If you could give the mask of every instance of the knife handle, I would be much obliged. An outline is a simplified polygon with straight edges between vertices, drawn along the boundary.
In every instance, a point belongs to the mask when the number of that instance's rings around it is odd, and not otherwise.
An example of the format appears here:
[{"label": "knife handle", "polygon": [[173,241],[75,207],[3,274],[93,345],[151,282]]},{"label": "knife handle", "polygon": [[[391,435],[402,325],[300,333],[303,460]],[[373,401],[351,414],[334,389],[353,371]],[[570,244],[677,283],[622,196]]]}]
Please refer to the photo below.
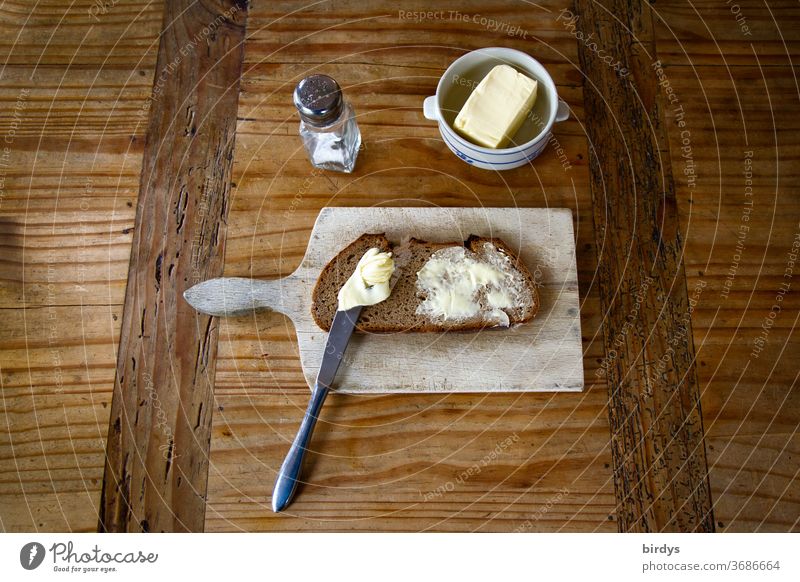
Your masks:
[{"label": "knife handle", "polygon": [[317,384],[312,390],[311,398],[297,434],[281,467],[276,480],[272,496],[272,508],[274,512],[280,512],[290,504],[296,489],[300,476],[304,456],[320,411],[329,391],[327,387]]}]

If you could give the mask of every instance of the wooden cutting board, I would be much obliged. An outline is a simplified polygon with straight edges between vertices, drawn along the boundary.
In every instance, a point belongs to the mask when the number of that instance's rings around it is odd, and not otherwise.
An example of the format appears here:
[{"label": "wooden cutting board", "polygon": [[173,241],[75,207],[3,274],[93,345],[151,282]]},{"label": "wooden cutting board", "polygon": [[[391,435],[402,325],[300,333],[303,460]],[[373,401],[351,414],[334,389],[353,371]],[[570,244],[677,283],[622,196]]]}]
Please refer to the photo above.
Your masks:
[{"label": "wooden cutting board", "polygon": [[[291,318],[296,329],[302,366],[309,385],[313,385],[321,360],[327,335],[312,320],[310,310],[312,291],[321,269],[345,246],[364,233],[385,233],[393,243],[409,237],[439,242],[462,241],[472,234],[502,238],[522,259],[537,281],[541,307],[534,321],[510,329],[494,328],[472,333],[446,333],[354,334],[337,376],[335,390],[344,393],[538,391],[582,391],[583,373],[578,288],[572,218],[570,209],[453,208],[370,208],[324,208],[313,227],[308,248],[299,268],[289,277],[268,281],[237,280],[243,285],[251,285],[260,302]],[[225,295],[235,292],[232,283]]]}]

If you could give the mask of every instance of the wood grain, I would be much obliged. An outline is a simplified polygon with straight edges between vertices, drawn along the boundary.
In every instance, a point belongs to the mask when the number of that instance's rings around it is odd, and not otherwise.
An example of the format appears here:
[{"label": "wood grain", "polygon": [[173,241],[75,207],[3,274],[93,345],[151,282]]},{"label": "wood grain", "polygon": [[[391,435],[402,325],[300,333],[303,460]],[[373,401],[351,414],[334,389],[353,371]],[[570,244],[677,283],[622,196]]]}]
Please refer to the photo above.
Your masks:
[{"label": "wood grain", "polygon": [[[322,5],[286,15],[289,4],[255,2],[249,15],[234,167],[234,188],[226,249],[225,275],[264,278],[289,275],[300,264],[321,207],[384,206],[571,208],[575,227],[586,391],[579,395],[510,395],[456,394],[445,396],[340,396],[328,401],[316,430],[306,484],[286,514],[274,515],[269,508],[271,485],[305,409],[308,393],[291,321],[277,314],[253,314],[220,323],[206,531],[334,530],[549,531],[616,531],[604,380],[595,374],[603,355],[598,333],[602,317],[593,276],[596,264],[580,76],[575,42],[554,19],[566,2],[550,2],[521,11],[515,3],[442,2],[441,9],[490,15],[528,30],[528,38],[513,38],[469,22],[437,21],[422,24],[399,18],[397,10],[425,10],[427,4],[415,1],[401,7],[337,1],[335,15]],[[571,164],[565,169],[551,146],[531,166],[502,174],[473,169],[448,152],[435,126],[422,116],[422,100],[433,93],[443,70],[467,49],[501,45],[527,51],[546,64],[576,117],[556,126],[556,135]],[[364,143],[353,175],[313,171],[302,150],[290,97],[293,84],[312,69],[334,75],[355,107]],[[480,462],[502,440],[516,433],[520,440],[463,485],[437,496],[436,490]],[[562,433],[560,420],[575,428]],[[461,418],[452,431],[442,428]]]},{"label": "wood grain", "polygon": [[[757,61],[765,66],[790,66],[800,55],[800,31],[795,25],[800,17],[800,6],[791,0],[741,0],[719,3],[712,0],[700,0],[689,3],[678,0],[662,0],[650,6],[653,17],[659,58],[664,64],[695,66],[711,65],[720,67],[741,66],[753,66]],[[726,79],[729,75],[725,69],[714,74],[719,79]],[[696,71],[688,68],[685,73],[690,78],[695,77]]]},{"label": "wood grain", "polygon": [[196,314],[182,299],[182,292],[192,284],[221,273],[227,212],[246,6],[236,2],[223,2],[213,8],[188,0],[166,2],[152,99],[127,287],[108,436],[108,448],[99,516],[100,531],[196,531],[203,530],[217,330],[209,317]]},{"label": "wood grain", "polygon": [[[578,28],[586,36],[596,32],[599,46],[614,47],[636,81],[635,85],[608,65],[587,44],[579,44],[581,66],[591,84],[584,95],[586,109],[593,122],[586,128],[591,142],[592,189],[597,246],[601,249],[598,272],[602,308],[607,314],[604,325],[609,395],[609,413],[620,531],[714,531],[714,527],[689,308],[682,257],[683,250],[669,156],[661,156],[659,150],[666,139],[663,126],[663,104],[657,93],[659,79],[651,64],[654,49],[650,14],[645,6],[614,0],[600,2],[577,0]],[[638,36],[640,44],[627,42],[632,32]]]},{"label": "wood grain", "polygon": [[292,506],[283,514],[274,514],[269,506],[272,483],[308,399],[307,388],[301,394],[284,394],[278,386],[268,392],[264,389],[248,390],[245,395],[218,396],[211,465],[207,531],[615,531],[613,493],[607,485],[608,438],[603,389],[583,394],[487,394],[408,397],[404,395],[361,396],[331,395],[315,432],[313,451],[307,459],[304,484]]},{"label": "wood grain", "polygon": [[112,13],[98,22],[88,17],[89,2],[41,2],[34,7],[6,2],[0,8],[0,53],[0,134],[8,151],[0,183],[0,306],[3,319],[0,342],[0,531],[96,531],[109,411],[126,276],[146,119],[138,116],[151,90],[163,7],[158,3],[118,0]]},{"label": "wood grain", "polygon": [[[58,0],[44,0],[36,4],[34,9],[25,3],[17,0],[4,3],[1,9],[0,30],[0,58],[6,66],[33,66],[38,69],[53,67],[57,74],[63,74],[71,69],[87,68],[93,72],[115,69],[135,74],[139,66],[153,66],[154,49],[158,46],[158,33],[162,23],[162,7],[157,3],[141,0],[121,0],[99,3],[89,0],[78,0],[66,4]],[[81,85],[82,90],[88,85]]]},{"label": "wood grain", "polygon": [[0,402],[0,517],[3,531],[92,531],[96,528],[97,510],[105,453],[105,438],[113,382],[115,357],[122,306],[89,306],[80,311],[70,306],[47,306],[40,308],[0,310],[4,323],[0,328],[0,361],[2,377],[2,398]]},{"label": "wood grain", "polygon": [[[796,71],[786,66],[736,66],[723,76],[715,66],[665,65],[666,74],[683,106],[699,179],[696,187],[690,189],[679,164],[675,183],[685,248],[687,286],[696,301],[692,316],[716,525],[718,531],[798,531],[800,507],[797,495],[800,478],[800,457],[796,456],[800,397],[795,354],[800,353],[797,316],[800,311],[800,295],[795,291],[797,271],[786,277],[792,246],[800,235],[800,150],[796,146],[800,123],[796,113],[800,100],[795,82]],[[783,284],[791,284],[761,352],[753,356],[754,341],[762,335],[764,322],[771,312]],[[669,108],[666,119],[672,160],[680,160],[682,143],[674,108]],[[705,100],[690,98],[703,93]]]}]

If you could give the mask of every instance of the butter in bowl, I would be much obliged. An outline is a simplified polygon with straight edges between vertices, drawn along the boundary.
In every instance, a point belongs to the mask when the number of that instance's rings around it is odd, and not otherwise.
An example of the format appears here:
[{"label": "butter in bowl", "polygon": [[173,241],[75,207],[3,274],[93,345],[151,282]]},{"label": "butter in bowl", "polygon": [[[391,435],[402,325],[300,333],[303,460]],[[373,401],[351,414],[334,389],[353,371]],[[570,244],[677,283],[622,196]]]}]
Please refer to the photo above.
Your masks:
[{"label": "butter in bowl", "polygon": [[439,80],[435,95],[424,100],[423,111],[426,118],[436,121],[445,145],[463,161],[478,168],[501,171],[528,165],[546,147],[553,124],[569,118],[569,108],[558,96],[555,84],[546,70],[536,59],[520,51],[502,47],[490,47],[467,53],[452,63]]},{"label": "butter in bowl", "polygon": [[458,133],[478,145],[494,149],[505,147],[512,142],[523,123],[530,114],[537,98],[538,81],[521,73],[509,65],[501,64],[493,67],[472,92],[452,124]]}]

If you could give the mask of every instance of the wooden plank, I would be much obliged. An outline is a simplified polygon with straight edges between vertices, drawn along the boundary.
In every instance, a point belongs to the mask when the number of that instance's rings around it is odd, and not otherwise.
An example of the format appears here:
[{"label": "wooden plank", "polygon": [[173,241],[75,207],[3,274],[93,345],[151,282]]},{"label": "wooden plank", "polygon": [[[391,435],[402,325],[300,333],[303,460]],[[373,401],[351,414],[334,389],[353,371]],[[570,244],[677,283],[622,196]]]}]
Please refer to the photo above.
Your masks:
[{"label": "wooden plank", "polygon": [[[800,7],[794,0],[738,0],[734,1],[700,0],[689,2],[682,0],[659,0],[657,5],[652,5],[659,59],[666,64],[694,67],[708,65],[727,67],[743,65],[752,66],[759,62],[765,66],[785,66],[795,64],[800,54],[800,29],[796,24],[800,18]],[[721,81],[728,77],[728,71],[721,71],[716,73]],[[690,68],[685,73],[690,79],[698,73]]]},{"label": "wooden plank", "polygon": [[[215,393],[216,403],[212,434],[207,531],[387,530],[512,531],[523,526],[533,531],[616,531],[604,379],[595,374],[602,357],[599,298],[593,279],[596,263],[583,110],[582,77],[575,65],[577,45],[556,19],[567,0],[552,0],[525,10],[506,0],[465,7],[462,1],[438,2],[437,10],[486,15],[528,30],[528,38],[512,37],[471,22],[444,20],[420,23],[398,17],[398,10],[429,10],[429,3],[415,1],[401,7],[382,3],[338,2],[335,14],[320,4],[287,15],[289,3],[255,1],[249,15],[234,167],[235,196],[232,200],[224,275],[265,278],[288,275],[300,264],[321,207],[386,206],[570,208],[574,214],[586,391],[578,395],[510,395],[454,394],[441,399],[427,396],[340,396],[327,403],[313,441],[314,455],[307,474],[307,483],[286,514],[273,515],[268,505],[272,484],[307,403],[308,389],[300,364],[294,327],[287,318],[270,312],[221,321]],[[473,169],[448,152],[434,124],[423,118],[421,106],[448,65],[465,51],[483,46],[507,46],[527,52],[545,63],[575,116],[554,129],[570,165],[564,168],[554,147],[548,147],[532,167],[499,173]],[[334,75],[355,107],[364,144],[353,175],[313,171],[302,149],[290,96],[293,84],[312,69]],[[455,480],[505,437],[516,433],[521,440],[481,475],[453,491],[425,502],[424,494]],[[560,420],[573,427],[562,434]],[[557,495],[561,486],[569,488],[569,495]]]},{"label": "wooden plank", "polygon": [[[45,0],[36,4],[34,9],[20,2],[4,2],[0,10],[0,60],[6,65],[35,65],[43,67],[54,66],[61,71],[73,67],[87,67],[93,70],[116,68],[129,72],[140,66],[137,60],[158,46],[158,38],[150,33],[160,28],[162,12],[160,4],[143,0],[120,0],[98,3],[86,0],[66,4],[58,0]],[[141,62],[151,64],[148,58]]]},{"label": "wooden plank", "polygon": [[95,197],[90,195],[73,197],[66,192],[64,198],[16,200],[4,200],[0,242],[6,253],[0,261],[0,307],[9,308],[20,305],[39,307],[58,305],[76,306],[121,304],[124,294],[126,273],[130,258],[130,243],[133,236],[135,196]]},{"label": "wooden plank", "polygon": [[221,274],[225,236],[236,113],[247,5],[229,0],[212,8],[189,0],[166,2],[142,173],[108,437],[108,450],[100,508],[99,526],[102,531],[198,531],[203,529],[217,330],[209,317],[199,316],[182,300],[182,291],[198,281]]},{"label": "wooden plank", "polygon": [[[576,43],[556,20],[560,10],[571,4],[562,0],[542,0],[525,6],[523,11],[518,3],[501,0],[466,5],[462,0],[439,0],[434,8],[424,0],[411,0],[402,3],[378,2],[365,3],[358,0],[341,0],[336,2],[336,10],[312,5],[301,7],[291,0],[263,1],[254,3],[253,11],[273,15],[273,21],[265,18],[249,29],[245,58],[245,70],[253,63],[300,63],[308,69],[333,63],[357,64],[362,71],[353,71],[354,75],[366,74],[370,65],[379,65],[384,67],[407,66],[427,68],[438,62],[450,62],[465,52],[489,46],[505,46],[525,50],[546,66],[556,63],[570,69],[573,80],[580,82],[580,71],[563,65],[577,57]],[[414,14],[436,12],[435,17],[419,19]],[[494,26],[485,24],[481,17],[493,20]],[[510,27],[516,27],[514,33],[509,34]]]},{"label": "wooden plank", "polygon": [[[635,85],[602,60],[591,44],[579,43],[580,64],[588,79],[584,95],[586,114],[593,122],[586,127],[593,149],[590,159],[597,246],[600,250],[598,273],[603,313],[609,395],[618,521],[620,531],[710,531],[714,530],[689,308],[670,159],[658,152],[666,140],[663,124],[663,108],[656,72],[651,65],[655,58],[650,7],[618,0],[577,0],[576,30],[585,37],[595,33],[598,47],[613,47],[622,63],[626,64]],[[641,42],[630,43],[631,31]]]},{"label": "wooden plank", "polygon": [[[797,269],[787,275],[792,247],[800,233],[800,149],[796,145],[800,124],[795,70],[787,66],[735,66],[721,75],[719,66],[664,66],[664,71],[682,107],[687,130],[691,132],[692,157],[699,178],[692,188],[678,165],[675,185],[685,246],[686,282],[695,303],[692,317],[716,526],[718,531],[791,531],[800,528],[800,458],[797,454],[797,420],[800,414],[796,356],[800,351],[800,338],[796,332],[800,297],[795,291]],[[666,110],[672,160],[681,160],[682,141],[674,106]],[[763,350],[754,356],[754,342],[762,336],[764,323],[772,311],[779,291],[787,282],[791,286],[770,326]],[[705,99],[691,98],[702,93]]]},{"label": "wooden plank", "polygon": [[798,485],[798,465],[797,458],[800,453],[800,438],[794,425],[790,432],[782,433],[771,431],[716,437],[713,430],[706,436],[715,504],[714,509],[717,528],[727,532],[800,532],[800,489]]},{"label": "wooden plank", "polygon": [[[0,264],[0,307],[122,303],[132,235],[133,217],[146,126],[148,98],[152,87],[155,50],[128,55],[120,69],[105,64],[64,66],[47,61],[54,54],[40,46],[41,67],[34,63],[4,66],[0,80],[0,108],[13,114],[0,118],[0,134],[9,137],[7,160],[3,161],[0,202],[3,212],[0,239],[4,251]],[[86,12],[64,6],[57,17],[69,30],[90,32],[92,26],[85,21]],[[153,28],[151,6],[130,23],[139,39],[157,40],[158,28]],[[131,29],[109,25],[103,29],[123,42],[135,33]],[[69,46],[77,62],[93,49],[91,45]],[[57,23],[49,22],[49,33],[56,39],[62,32]],[[127,0],[114,6],[120,11],[133,9]],[[43,11],[38,27],[41,34],[45,31]],[[25,28],[19,32],[24,36],[32,33]]]},{"label": "wooden plank", "polygon": [[603,387],[581,394],[539,394],[409,395],[353,396],[333,394],[317,427],[313,449],[306,465],[306,481],[290,510],[275,515],[268,504],[275,475],[308,399],[308,390],[287,395],[277,386],[272,394],[256,388],[243,395],[217,396],[213,439],[214,447],[209,483],[207,531],[615,531],[613,490],[608,486],[608,431]]},{"label": "wooden plank", "polygon": [[97,522],[97,506],[102,478],[109,407],[114,377],[114,367],[122,310],[120,306],[93,306],[80,309],[64,306],[46,306],[40,308],[0,310],[4,324],[0,329],[0,382],[2,390],[0,401],[0,528],[4,531],[95,531]]},{"label": "wooden plank", "polygon": [[139,115],[151,91],[162,9],[160,3],[118,0],[107,17],[95,22],[88,14],[91,3],[42,2],[33,7],[7,2],[0,7],[0,49],[3,65],[0,71],[0,133],[3,137],[3,164],[0,168],[0,304],[3,323],[0,334],[0,531],[95,531],[105,455],[105,446],[124,291],[146,119]]}]

